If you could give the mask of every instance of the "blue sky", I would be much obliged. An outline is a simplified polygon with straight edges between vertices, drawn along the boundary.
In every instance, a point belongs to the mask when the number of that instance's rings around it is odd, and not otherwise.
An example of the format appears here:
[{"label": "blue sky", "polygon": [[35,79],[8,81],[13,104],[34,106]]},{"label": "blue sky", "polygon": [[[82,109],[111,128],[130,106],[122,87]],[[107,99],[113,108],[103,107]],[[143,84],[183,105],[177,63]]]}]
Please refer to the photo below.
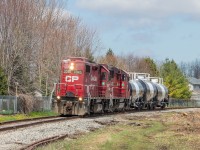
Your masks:
[{"label": "blue sky", "polygon": [[72,14],[81,18],[84,23],[91,28],[96,29],[102,42],[103,46],[102,54],[105,54],[109,48],[113,49],[114,53],[118,55],[132,53],[137,56],[149,56],[156,60],[163,60],[166,58],[174,59],[178,64],[182,61],[189,62],[200,58],[200,0],[68,0],[67,9]]}]

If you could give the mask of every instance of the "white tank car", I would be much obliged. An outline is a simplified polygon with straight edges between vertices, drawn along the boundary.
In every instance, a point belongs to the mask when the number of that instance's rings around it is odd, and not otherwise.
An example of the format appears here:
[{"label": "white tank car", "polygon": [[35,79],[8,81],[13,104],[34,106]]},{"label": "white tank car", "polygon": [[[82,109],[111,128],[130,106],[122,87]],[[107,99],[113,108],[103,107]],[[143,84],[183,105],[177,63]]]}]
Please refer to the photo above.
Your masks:
[{"label": "white tank car", "polygon": [[131,97],[133,105],[136,109],[142,109],[146,107],[148,109],[153,109],[157,106],[164,108],[168,103],[168,92],[167,88],[163,85],[163,79],[158,77],[150,77],[150,74],[146,73],[139,73],[129,72],[129,76],[131,80],[129,81],[130,87]]},{"label": "white tank car", "polygon": [[150,77],[150,82],[151,80],[154,84],[155,83],[158,93],[157,94],[157,100],[160,102],[168,99],[168,90],[163,84],[163,78],[155,77]]},{"label": "white tank car", "polygon": [[157,93],[157,90],[155,84],[152,82],[151,81],[138,79],[139,82],[141,83],[145,90],[144,101],[148,102],[152,100],[152,99],[156,97]]},{"label": "white tank car", "polygon": [[137,100],[138,99],[143,98],[144,92],[144,88],[141,83],[137,80],[131,80],[129,81],[130,87],[130,95],[133,101]]},{"label": "white tank car", "polygon": [[168,90],[164,85],[160,84],[155,84],[157,88],[158,92],[157,96],[157,100],[160,102],[163,101],[168,98]]}]

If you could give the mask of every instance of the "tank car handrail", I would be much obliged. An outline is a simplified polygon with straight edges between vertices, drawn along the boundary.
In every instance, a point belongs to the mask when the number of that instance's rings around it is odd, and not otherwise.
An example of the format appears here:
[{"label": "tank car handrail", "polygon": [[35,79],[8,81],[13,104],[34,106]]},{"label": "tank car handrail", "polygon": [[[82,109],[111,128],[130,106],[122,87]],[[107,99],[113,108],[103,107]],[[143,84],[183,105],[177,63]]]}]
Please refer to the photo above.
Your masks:
[{"label": "tank car handrail", "polygon": [[[163,78],[157,77],[150,77],[150,81],[154,83],[163,84]],[[157,79],[157,81],[156,81],[152,79]]]},{"label": "tank car handrail", "polygon": [[[148,73],[143,73],[131,72],[127,72],[130,78],[130,79],[135,80],[133,79],[138,79],[149,80],[150,76],[150,74]],[[139,78],[139,76],[142,76],[144,78]]]}]

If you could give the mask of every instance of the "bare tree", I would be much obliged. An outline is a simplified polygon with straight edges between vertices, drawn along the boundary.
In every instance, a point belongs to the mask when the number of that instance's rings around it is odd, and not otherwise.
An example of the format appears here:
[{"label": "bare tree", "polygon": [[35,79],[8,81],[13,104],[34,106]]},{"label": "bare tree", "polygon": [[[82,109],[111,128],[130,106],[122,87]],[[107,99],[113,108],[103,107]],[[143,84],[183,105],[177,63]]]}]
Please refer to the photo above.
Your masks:
[{"label": "bare tree", "polygon": [[8,92],[11,94],[15,87],[15,82],[19,82],[19,89],[21,93],[31,92],[35,88],[43,90],[46,96],[48,93],[48,87],[58,80],[59,76],[60,61],[68,56],[83,56],[92,55],[98,47],[97,36],[96,32],[87,27],[82,23],[80,18],[73,17],[64,11],[63,10],[61,1],[51,0],[45,1],[47,0],[0,0],[0,58],[1,56],[0,66],[6,70],[8,81]]}]

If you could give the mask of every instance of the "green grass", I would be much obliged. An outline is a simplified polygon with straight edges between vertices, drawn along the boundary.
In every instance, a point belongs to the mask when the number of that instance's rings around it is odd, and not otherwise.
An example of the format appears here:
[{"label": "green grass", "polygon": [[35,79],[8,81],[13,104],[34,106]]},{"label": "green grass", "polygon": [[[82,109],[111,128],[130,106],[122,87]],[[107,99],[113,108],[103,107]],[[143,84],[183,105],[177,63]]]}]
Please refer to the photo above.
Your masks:
[{"label": "green grass", "polygon": [[0,114],[7,115],[13,114],[13,110],[4,110],[0,112]]},{"label": "green grass", "polygon": [[56,150],[57,148],[61,149],[70,150],[85,150],[92,149],[97,150],[95,149],[106,150],[131,150],[136,149],[134,150],[147,149],[154,149],[154,147],[152,147],[152,142],[150,136],[155,134],[164,130],[165,128],[161,123],[157,122],[153,122],[151,123],[147,123],[147,125],[143,126],[121,125],[110,126],[106,128],[95,131],[82,136],[76,140],[67,140],[62,142],[58,142],[50,145],[45,148],[41,148],[41,149],[50,150]]},{"label": "green grass", "polygon": [[[119,124],[96,130],[96,131],[88,133],[82,135],[80,134],[77,139],[72,139],[68,138],[63,141],[56,142],[43,147],[37,149],[42,150],[58,150],[56,149],[63,150],[189,150],[189,149],[193,150],[197,150],[200,146],[200,135],[194,132],[187,133],[186,130],[182,131],[176,130],[183,126],[182,125],[176,126],[176,122],[174,125],[172,122],[162,121],[162,118],[158,118],[153,120],[145,118],[141,120],[129,120],[127,124]],[[173,114],[171,113],[161,116],[164,118]],[[182,120],[179,121],[182,122]]]},{"label": "green grass", "polygon": [[8,115],[0,115],[0,122],[10,121],[17,120],[27,119],[32,118],[45,117],[50,116],[54,116],[58,115],[57,113],[50,111],[44,111],[42,112],[32,112],[29,114],[24,114]]}]

